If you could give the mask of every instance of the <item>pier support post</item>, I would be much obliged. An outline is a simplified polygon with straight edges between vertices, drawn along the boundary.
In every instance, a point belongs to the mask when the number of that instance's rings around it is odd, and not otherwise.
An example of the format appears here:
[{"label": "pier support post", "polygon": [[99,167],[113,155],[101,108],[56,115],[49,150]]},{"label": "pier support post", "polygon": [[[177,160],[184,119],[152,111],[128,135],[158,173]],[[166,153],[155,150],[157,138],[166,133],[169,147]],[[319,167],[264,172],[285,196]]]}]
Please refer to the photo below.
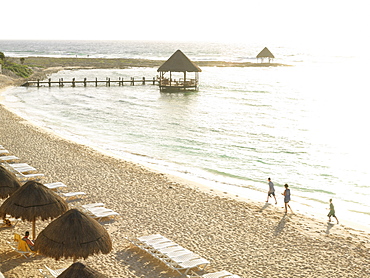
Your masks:
[{"label": "pier support post", "polygon": [[98,86],[98,82],[96,77],[95,79],[95,84],[96,88]]}]

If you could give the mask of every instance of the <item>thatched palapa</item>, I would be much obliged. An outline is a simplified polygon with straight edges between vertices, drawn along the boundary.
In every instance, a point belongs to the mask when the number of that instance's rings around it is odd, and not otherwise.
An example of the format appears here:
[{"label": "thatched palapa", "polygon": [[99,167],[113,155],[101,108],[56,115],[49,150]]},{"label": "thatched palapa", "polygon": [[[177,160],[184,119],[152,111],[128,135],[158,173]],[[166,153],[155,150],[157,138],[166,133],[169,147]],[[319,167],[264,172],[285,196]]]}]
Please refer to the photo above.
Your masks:
[{"label": "thatched palapa", "polygon": [[75,262],[58,276],[58,278],[106,278],[106,276],[88,266],[85,265],[79,262]]},{"label": "thatched palapa", "polygon": [[109,235],[103,226],[93,219],[77,209],[71,209],[58,218],[51,222],[38,236],[35,242],[35,250],[39,253],[57,260],[61,258],[71,258],[75,259],[82,258],[86,259],[89,255],[101,253],[106,254],[110,252],[112,248],[112,243]]},{"label": "thatched palapa", "polygon": [[62,198],[42,184],[35,181],[28,181],[8,198],[3,203],[0,208],[0,217],[4,218],[6,214],[8,214],[16,218],[20,218],[27,221],[32,221],[33,225],[33,238],[35,238],[35,223],[36,219],[46,220],[55,218],[68,210],[68,205]]},{"label": "thatched palapa", "polygon": [[266,46],[257,56],[256,58],[258,58],[256,59],[260,58],[262,63],[263,59],[264,58],[268,58],[269,60],[270,63],[271,59],[274,59],[275,58],[273,54],[271,52]]},{"label": "thatched palapa", "polygon": [[6,169],[4,167],[0,166],[0,199],[4,199],[8,197],[21,187],[21,186],[18,180],[15,175]]},{"label": "thatched palapa", "polygon": [[[160,72],[160,90],[169,90],[178,89],[182,90],[187,89],[198,90],[198,82],[199,78],[198,74],[202,70],[190,60],[181,50],[177,50],[164,64],[159,67],[157,71]],[[186,72],[191,72],[195,73],[195,78],[187,79]],[[171,73],[183,73],[183,76],[178,78],[177,81]],[[169,71],[169,77],[164,75]]]}]

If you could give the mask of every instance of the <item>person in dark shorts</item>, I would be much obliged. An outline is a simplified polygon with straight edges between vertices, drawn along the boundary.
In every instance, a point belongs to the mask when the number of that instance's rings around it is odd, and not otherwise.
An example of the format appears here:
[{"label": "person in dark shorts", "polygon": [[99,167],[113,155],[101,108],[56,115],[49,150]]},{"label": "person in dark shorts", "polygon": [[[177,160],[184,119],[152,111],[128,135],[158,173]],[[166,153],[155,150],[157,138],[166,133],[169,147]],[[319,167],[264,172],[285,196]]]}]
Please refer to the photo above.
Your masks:
[{"label": "person in dark shorts", "polygon": [[271,197],[273,196],[275,200],[275,204],[277,204],[277,201],[275,196],[275,192],[274,185],[270,178],[268,178],[268,182],[269,188],[268,194],[266,202],[268,202],[270,196]]},{"label": "person in dark shorts", "polygon": [[284,187],[285,187],[285,191],[281,194],[284,195],[285,211],[286,214],[287,212],[287,211],[288,206],[291,211],[291,208],[289,204],[290,198],[290,189],[287,187],[289,187],[288,184],[285,184]]},{"label": "person in dark shorts", "polygon": [[339,222],[335,214],[335,211],[334,206],[332,202],[332,199],[329,200],[330,204],[330,210],[328,214],[329,220],[330,223],[331,221],[331,217],[333,217],[337,220],[337,224],[339,224]]}]

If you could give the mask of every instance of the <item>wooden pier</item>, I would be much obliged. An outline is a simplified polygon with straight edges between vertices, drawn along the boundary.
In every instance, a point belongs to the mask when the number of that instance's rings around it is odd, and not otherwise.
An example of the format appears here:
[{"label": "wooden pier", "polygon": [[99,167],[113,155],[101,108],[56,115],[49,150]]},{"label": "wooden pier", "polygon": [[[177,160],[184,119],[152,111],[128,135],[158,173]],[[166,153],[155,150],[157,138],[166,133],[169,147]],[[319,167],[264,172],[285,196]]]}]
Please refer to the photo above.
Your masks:
[{"label": "wooden pier", "polygon": [[144,77],[141,79],[136,79],[132,78],[128,80],[124,80],[122,77],[117,80],[111,80],[110,78],[106,78],[106,80],[98,80],[96,77],[95,80],[88,80],[85,78],[82,80],[77,80],[74,78],[68,81],[64,80],[61,78],[57,81],[52,81],[50,77],[48,80],[40,81],[41,80],[33,81],[28,81],[21,85],[27,87],[31,86],[42,87],[48,86],[49,87],[55,85],[62,87],[66,85],[71,85],[72,87],[76,87],[76,85],[82,85],[86,88],[89,84],[97,87],[99,85],[104,85],[108,87],[112,85],[116,85],[120,86],[129,85],[133,86],[136,84],[147,85],[145,84],[153,85],[157,85],[159,84],[158,80],[154,77],[151,79],[147,79]]}]

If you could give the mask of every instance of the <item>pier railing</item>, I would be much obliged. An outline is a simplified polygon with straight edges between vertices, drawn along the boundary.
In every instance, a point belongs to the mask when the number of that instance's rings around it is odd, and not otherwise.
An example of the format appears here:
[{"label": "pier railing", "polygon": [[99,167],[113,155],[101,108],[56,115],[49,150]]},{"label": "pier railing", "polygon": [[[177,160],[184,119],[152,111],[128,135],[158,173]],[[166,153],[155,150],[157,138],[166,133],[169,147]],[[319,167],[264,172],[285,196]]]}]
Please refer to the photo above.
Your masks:
[{"label": "pier railing", "polygon": [[38,80],[34,81],[29,81],[25,82],[22,86],[35,86],[39,87],[46,86],[50,87],[54,85],[61,87],[67,85],[71,85],[72,87],[76,87],[76,85],[82,85],[85,87],[89,85],[97,86],[102,85],[108,86],[115,85],[121,86],[128,85],[134,86],[136,84],[147,85],[145,84],[154,85],[159,85],[158,80],[154,77],[151,79],[147,79],[144,77],[141,79],[136,79],[132,77],[128,81],[121,78],[117,80],[111,80],[111,78],[106,78],[106,80],[98,80],[96,77],[95,80],[88,80],[85,78],[82,80],[77,80],[74,78],[71,80],[64,80],[61,78],[57,81],[52,81],[51,78],[42,81]]}]

